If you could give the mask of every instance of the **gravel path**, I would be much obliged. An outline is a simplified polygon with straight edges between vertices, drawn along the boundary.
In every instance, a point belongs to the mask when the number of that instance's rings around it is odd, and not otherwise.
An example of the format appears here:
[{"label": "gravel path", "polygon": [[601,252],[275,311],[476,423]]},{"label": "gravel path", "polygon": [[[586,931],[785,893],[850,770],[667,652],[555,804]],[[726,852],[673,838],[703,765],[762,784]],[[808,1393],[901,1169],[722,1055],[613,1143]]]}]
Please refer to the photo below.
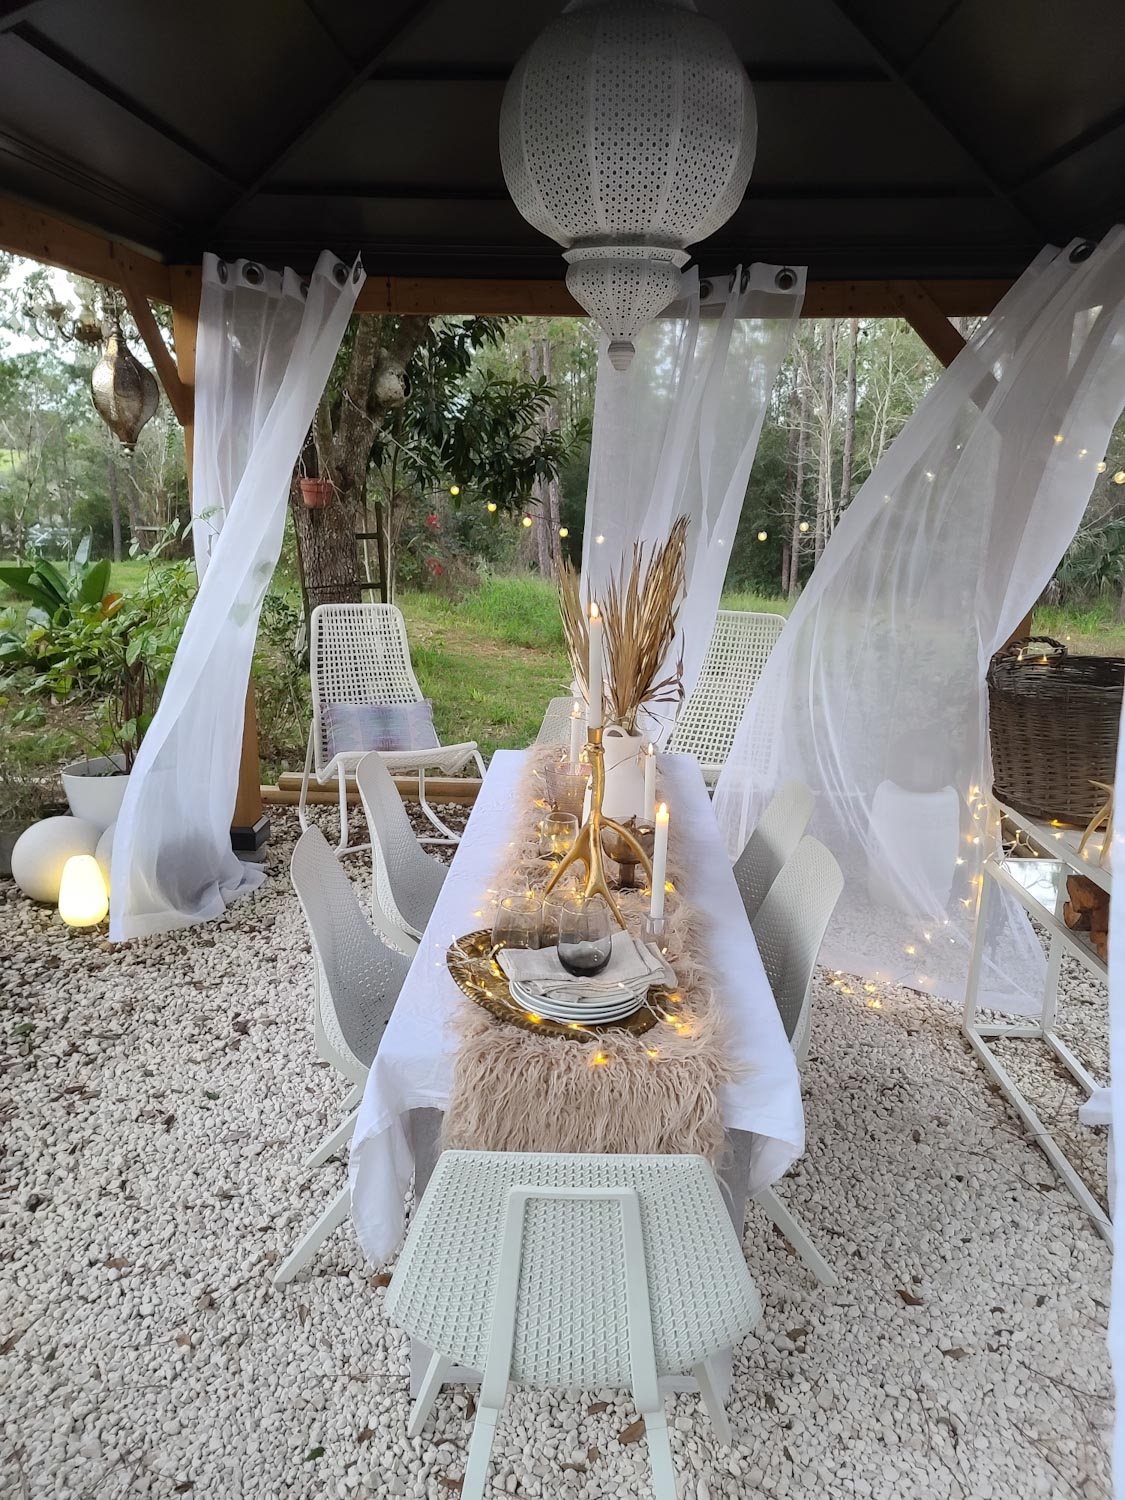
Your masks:
[{"label": "gravel path", "polygon": [[[284,871],[297,823],[285,812],[276,818],[266,886],[212,926],[111,951],[100,937],[74,932],[0,882],[0,937],[7,960],[0,982],[5,1050],[0,1258],[0,1385],[8,1417],[0,1444],[0,1495],[108,1500],[137,1495],[253,1500],[401,1495],[440,1500],[456,1495],[469,1431],[467,1393],[445,1392],[425,1438],[407,1440],[406,1341],[384,1320],[382,1282],[343,1230],[289,1289],[273,1292],[270,1270],[343,1179],[343,1162],[306,1174],[300,1161],[336,1115],[343,1085],[312,1057],[307,941]],[[843,1276],[839,1290],[821,1291],[753,1208],[745,1245],[767,1307],[761,1328],[738,1352],[731,1409],[736,1446],[721,1450],[692,1397],[676,1399],[673,1442],[687,1500],[789,1496],[1017,1500],[1032,1496],[1108,1497],[1107,1435],[1112,1409],[1104,1342],[1110,1256],[968,1054],[949,1008],[922,995],[823,975],[818,985],[813,1055],[807,1074],[809,1152],[782,1188]],[[645,1443],[624,1441],[635,1412],[617,1391],[514,1396],[499,1429],[491,1480],[497,1495],[639,1498],[648,1494]],[[1105,996],[1068,971],[1062,1029],[1091,1063],[1105,1057]],[[1074,1111],[1054,1069],[1027,1060],[1027,1084],[1067,1124]],[[1090,1132],[1087,1159],[1096,1172],[1105,1150]]]}]

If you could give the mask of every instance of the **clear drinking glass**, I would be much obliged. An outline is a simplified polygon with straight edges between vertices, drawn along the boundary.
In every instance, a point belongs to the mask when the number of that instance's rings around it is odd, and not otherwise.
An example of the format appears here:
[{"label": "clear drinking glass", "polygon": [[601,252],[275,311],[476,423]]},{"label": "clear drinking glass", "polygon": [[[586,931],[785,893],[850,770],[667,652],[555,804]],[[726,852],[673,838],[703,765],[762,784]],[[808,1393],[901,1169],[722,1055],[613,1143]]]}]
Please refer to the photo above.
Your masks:
[{"label": "clear drinking glass", "polygon": [[563,899],[559,914],[558,957],[564,969],[576,976],[593,976],[607,968],[611,955],[613,923],[608,905],[602,895],[587,896],[576,894]]},{"label": "clear drinking glass", "polygon": [[578,820],[574,815],[562,812],[552,811],[545,816],[540,825],[539,852],[541,857],[560,860],[571,850],[578,833]]},{"label": "clear drinking glass", "polygon": [[499,897],[492,933],[492,947],[494,952],[503,947],[529,949],[537,949],[539,945],[539,933],[542,904],[539,897],[531,892],[502,892]]}]

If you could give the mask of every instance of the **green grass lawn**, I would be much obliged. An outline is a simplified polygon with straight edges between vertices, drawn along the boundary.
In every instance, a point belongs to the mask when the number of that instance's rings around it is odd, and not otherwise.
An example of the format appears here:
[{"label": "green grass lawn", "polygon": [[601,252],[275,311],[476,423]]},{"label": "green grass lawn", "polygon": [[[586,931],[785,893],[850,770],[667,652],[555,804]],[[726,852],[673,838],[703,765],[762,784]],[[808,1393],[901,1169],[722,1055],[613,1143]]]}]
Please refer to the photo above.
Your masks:
[{"label": "green grass lawn", "polygon": [[[422,690],[433,701],[436,726],[444,742],[476,739],[486,757],[498,748],[527,746],[534,738],[549,698],[568,693],[570,678],[554,589],[534,576],[487,579],[479,588],[457,599],[432,593],[406,592],[398,599],[407,623],[413,661]],[[277,666],[270,643],[260,637],[257,663],[264,777],[272,781],[281,769],[298,770],[303,763],[309,709],[307,676],[297,686],[297,704],[283,694],[270,694],[269,685]],[[37,721],[15,730],[45,769],[53,769],[90,743],[89,706],[52,705],[44,701]],[[1042,609],[1036,612],[1035,628],[1066,642],[1075,653],[1125,654],[1125,628],[1108,605],[1083,612]],[[790,613],[790,601],[734,591],[723,598],[724,608]],[[121,592],[137,586],[149,564],[138,558],[114,566],[110,584]],[[295,603],[299,600],[294,581],[280,575],[273,586]],[[8,718],[24,700],[11,689],[0,710]],[[0,593],[0,611],[19,616],[14,600]]]}]

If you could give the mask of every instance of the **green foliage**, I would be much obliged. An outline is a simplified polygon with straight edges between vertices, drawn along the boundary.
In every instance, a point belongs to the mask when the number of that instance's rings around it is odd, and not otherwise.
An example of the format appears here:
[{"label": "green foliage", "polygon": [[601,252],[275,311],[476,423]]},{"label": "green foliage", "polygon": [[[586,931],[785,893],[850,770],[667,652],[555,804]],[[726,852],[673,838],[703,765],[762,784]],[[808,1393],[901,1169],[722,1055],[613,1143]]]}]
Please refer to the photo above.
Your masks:
[{"label": "green foliage", "polygon": [[106,561],[71,570],[69,577],[49,563],[37,563],[33,577],[23,578],[24,569],[0,569],[3,582],[30,597],[54,597],[58,606],[50,613],[38,604],[30,611],[22,644],[8,631],[14,648],[21,647],[17,664],[24,669],[13,680],[27,692],[49,696],[53,701],[86,700],[96,701],[97,748],[103,752],[120,752],[129,769],[157,706],[195,591],[194,571],[187,561],[163,562],[160,552],[178,538],[176,526],[147,556],[147,569],[138,587],[126,594],[106,593],[111,565]]},{"label": "green foliage", "polygon": [[76,615],[86,611],[103,611],[108,595],[111,564],[107,558],[92,563],[84,562],[89,546],[84,546],[74,564],[63,570],[44,558],[30,566],[0,566],[0,585],[18,598],[31,601],[31,607],[27,612],[24,632],[10,628],[0,632],[0,665],[9,667],[24,664],[47,668],[55,656],[66,649],[61,643],[63,634],[72,626]]}]

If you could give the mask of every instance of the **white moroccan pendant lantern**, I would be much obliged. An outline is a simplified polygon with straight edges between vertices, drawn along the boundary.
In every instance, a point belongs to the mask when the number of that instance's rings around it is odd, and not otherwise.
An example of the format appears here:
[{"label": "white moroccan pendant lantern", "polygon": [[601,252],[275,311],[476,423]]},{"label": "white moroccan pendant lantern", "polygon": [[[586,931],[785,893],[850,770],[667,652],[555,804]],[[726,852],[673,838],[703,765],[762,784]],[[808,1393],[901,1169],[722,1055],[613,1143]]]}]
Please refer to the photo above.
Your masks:
[{"label": "white moroccan pendant lantern", "polygon": [[617,369],[626,369],[634,353],[632,336],[677,297],[688,246],[714,233],[739,206],[753,167],[757,135],[756,112],[750,81],[728,38],[716,24],[696,13],[693,0],[574,0],[520,58],[505,90],[500,121],[500,151],[505,180],[518,210],[531,224],[564,246],[569,291],[610,337],[609,357]]}]

